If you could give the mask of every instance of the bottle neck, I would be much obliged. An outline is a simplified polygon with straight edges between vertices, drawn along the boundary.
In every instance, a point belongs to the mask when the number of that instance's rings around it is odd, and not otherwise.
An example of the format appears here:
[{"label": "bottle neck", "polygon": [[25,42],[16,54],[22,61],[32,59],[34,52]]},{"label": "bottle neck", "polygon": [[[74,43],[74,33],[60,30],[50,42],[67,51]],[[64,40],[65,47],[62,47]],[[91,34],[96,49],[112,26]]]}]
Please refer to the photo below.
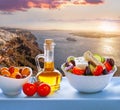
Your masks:
[{"label": "bottle neck", "polygon": [[54,71],[54,44],[48,45],[49,44],[44,44],[44,57],[45,57],[44,61],[45,59],[44,64],[44,70],[47,71]]},{"label": "bottle neck", "polygon": [[44,50],[45,62],[54,62],[54,45],[44,45]]}]

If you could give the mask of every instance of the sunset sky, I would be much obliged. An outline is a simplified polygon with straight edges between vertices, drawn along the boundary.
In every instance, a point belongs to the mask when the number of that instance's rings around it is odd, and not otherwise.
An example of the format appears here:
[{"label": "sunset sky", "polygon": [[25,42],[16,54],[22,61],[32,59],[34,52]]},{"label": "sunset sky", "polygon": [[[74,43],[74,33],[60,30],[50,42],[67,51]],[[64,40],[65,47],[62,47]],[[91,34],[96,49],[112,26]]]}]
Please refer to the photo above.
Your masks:
[{"label": "sunset sky", "polygon": [[54,29],[83,30],[95,30],[114,31],[118,31],[120,26],[120,8],[119,3],[120,5],[120,0],[115,1],[113,0],[0,0],[0,27],[4,26],[8,27],[15,27],[19,28],[43,30],[46,29]]}]

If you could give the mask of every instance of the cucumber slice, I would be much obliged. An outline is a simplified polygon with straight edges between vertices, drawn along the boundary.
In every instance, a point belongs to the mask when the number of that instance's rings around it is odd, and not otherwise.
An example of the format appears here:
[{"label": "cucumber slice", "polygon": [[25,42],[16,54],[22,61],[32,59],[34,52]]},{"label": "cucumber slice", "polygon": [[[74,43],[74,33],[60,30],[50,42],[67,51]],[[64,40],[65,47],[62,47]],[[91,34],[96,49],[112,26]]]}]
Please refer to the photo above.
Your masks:
[{"label": "cucumber slice", "polygon": [[70,56],[67,58],[67,62],[70,62],[71,60],[75,60],[75,57],[74,56]]},{"label": "cucumber slice", "polygon": [[94,72],[95,68],[96,67],[91,64],[89,66],[89,67],[92,73]]},{"label": "cucumber slice", "polygon": [[101,62],[104,63],[105,62],[105,58],[103,56]]},{"label": "cucumber slice", "polygon": [[103,63],[105,60],[105,58],[104,57],[99,55],[100,54],[94,54],[93,56],[99,61]]}]

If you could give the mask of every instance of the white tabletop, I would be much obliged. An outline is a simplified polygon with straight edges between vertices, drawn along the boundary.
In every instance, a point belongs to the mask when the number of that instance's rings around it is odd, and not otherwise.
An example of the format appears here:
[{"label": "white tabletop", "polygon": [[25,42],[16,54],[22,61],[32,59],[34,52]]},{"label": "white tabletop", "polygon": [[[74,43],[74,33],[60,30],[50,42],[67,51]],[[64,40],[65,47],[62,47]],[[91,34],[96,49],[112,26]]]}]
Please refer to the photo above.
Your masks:
[{"label": "white tabletop", "polygon": [[21,94],[17,96],[11,97],[4,95],[0,89],[0,110],[5,110],[9,109],[11,110],[17,108],[17,110],[55,110],[63,110],[67,109],[72,110],[109,110],[120,110],[120,78],[118,77],[114,77],[108,86],[102,91],[97,93],[91,94],[80,93],[70,86],[66,78],[63,78],[61,83],[61,87],[59,91],[56,92],[56,93],[44,98],[40,97],[39,97],[36,95],[32,97],[26,97],[22,91]]}]

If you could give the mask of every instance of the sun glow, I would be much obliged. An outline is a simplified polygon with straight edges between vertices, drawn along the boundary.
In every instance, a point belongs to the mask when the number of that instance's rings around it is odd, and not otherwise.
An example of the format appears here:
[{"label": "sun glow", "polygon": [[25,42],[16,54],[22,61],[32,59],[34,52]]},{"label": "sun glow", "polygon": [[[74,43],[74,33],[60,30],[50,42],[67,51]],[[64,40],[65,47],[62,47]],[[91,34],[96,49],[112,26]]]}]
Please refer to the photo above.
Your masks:
[{"label": "sun glow", "polygon": [[118,31],[118,26],[116,24],[108,22],[103,22],[99,25],[99,29],[100,31],[109,32],[113,32]]}]

